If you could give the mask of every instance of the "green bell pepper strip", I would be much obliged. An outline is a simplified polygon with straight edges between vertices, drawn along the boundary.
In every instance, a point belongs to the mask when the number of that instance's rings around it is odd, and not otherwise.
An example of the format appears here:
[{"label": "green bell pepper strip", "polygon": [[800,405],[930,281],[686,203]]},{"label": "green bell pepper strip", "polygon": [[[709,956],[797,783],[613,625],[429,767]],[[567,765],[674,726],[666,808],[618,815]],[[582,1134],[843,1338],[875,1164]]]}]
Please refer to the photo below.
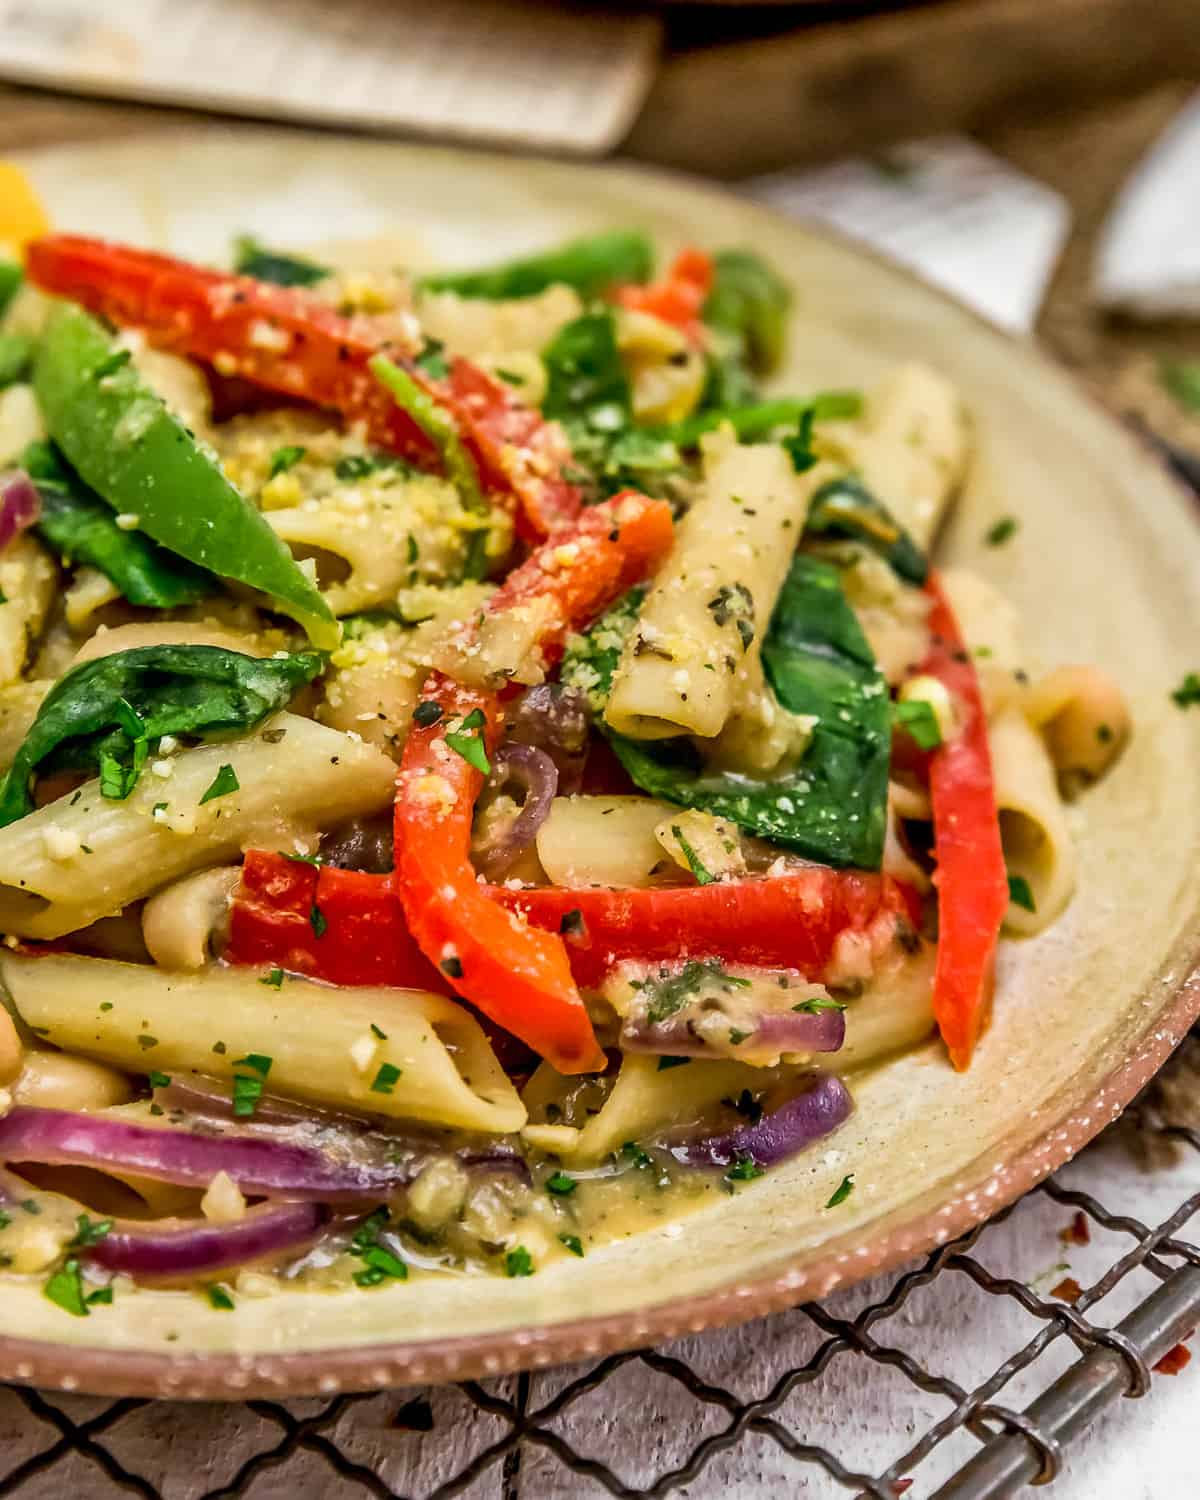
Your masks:
[{"label": "green bell pepper strip", "polygon": [[792,296],[790,289],[760,257],[751,251],[733,249],[717,252],[713,258],[714,281],[702,313],[704,322],[735,346],[737,355],[753,370],[769,372],[779,364],[784,348]]},{"label": "green bell pepper strip", "polygon": [[830,865],[877,869],[882,861],[891,742],[890,703],[886,686],[832,566],[798,555],[782,589],[762,648],[763,667],[781,705],[793,713],[816,716],[812,738],[799,762],[770,780],[707,770],[689,738],[639,742],[605,728],[601,716],[621,652],[620,641],[635,623],[642,598],[636,589],[614,606],[564,659],[561,680],[584,689],[596,719],[629,777],[647,794],[723,816],[748,831]]},{"label": "green bell pepper strip", "polygon": [[501,300],[532,296],[557,283],[574,287],[585,300],[599,295],[616,284],[647,281],[653,270],[654,252],[647,236],[637,231],[613,231],[573,241],[553,250],[480,270],[431,274],[420,278],[417,284],[422,291],[448,291],[470,299]]},{"label": "green bell pepper strip", "polygon": [[331,650],[339,640],[339,627],[327,603],[259,512],[228,482],[215,457],[169,412],[96,319],[74,305],[63,304],[52,314],[42,339],[34,367],[34,391],[51,435],[83,479],[116,512],[137,516],[137,528],[177,555],[225,579],[239,582],[270,596],[274,607],[300,623],[315,646]]},{"label": "green bell pepper strip", "polygon": [[[480,483],[478,471],[449,412],[420,387],[406,371],[382,354],[369,360],[369,370],[437,448],[446,478],[456,487],[467,510],[485,517],[491,512]],[[487,576],[488,566],[486,526],[472,532],[469,542],[464,570],[466,578],[478,580]]]},{"label": "green bell pepper strip", "polygon": [[738,407],[706,409],[676,424],[649,429],[657,438],[673,442],[682,450],[697,448],[702,436],[728,422],[740,442],[754,442],[766,439],[776,430],[783,427],[795,427],[806,413],[811,411],[813,421],[844,420],[857,416],[862,408],[862,396],[852,391],[821,392],[808,399],[783,397]]},{"label": "green bell pepper strip", "polygon": [[51,442],[37,441],[26,447],[18,463],[36,484],[41,501],[41,514],[34,528],[64,562],[85,563],[108,577],[130,603],[140,607],[170,609],[193,603],[220,591],[214,576],[163,549],[138,530],[125,530],[118,526],[113,511],[69,468]]},{"label": "green bell pepper strip", "polygon": [[164,645],[134,649],[85,662],[66,673],[47,695],[0,786],[0,826],[6,826],[34,811],[33,787],[40,772],[97,769],[103,796],[119,801],[131,793],[147,758],[165,734],[213,739],[247,732],[287,704],[297,691],[323,671],[326,659],[319,651],[262,659],[211,646]]},{"label": "green bell pepper strip", "polygon": [[861,543],[884,559],[899,577],[918,586],[924,585],[928,574],[928,561],[911,537],[892,516],[885,506],[858,480],[849,475],[830,480],[819,489],[813,498],[805,526],[805,537],[835,537]]}]

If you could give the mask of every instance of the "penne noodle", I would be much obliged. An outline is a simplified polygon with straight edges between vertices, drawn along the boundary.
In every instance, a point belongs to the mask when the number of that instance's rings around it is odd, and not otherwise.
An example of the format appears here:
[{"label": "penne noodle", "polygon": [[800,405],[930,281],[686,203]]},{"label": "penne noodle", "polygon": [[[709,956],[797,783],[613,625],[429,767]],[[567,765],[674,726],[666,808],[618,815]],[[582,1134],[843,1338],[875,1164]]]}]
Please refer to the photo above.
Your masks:
[{"label": "penne noodle", "polygon": [[238,1070],[238,1060],[250,1054],[271,1057],[268,1091],[334,1108],[350,1107],[394,1119],[412,1119],[471,1131],[504,1133],[521,1129],[527,1113],[474,1018],[450,1000],[420,991],[368,988],[336,989],[289,977],[276,989],[250,970],[220,969],[200,976],[168,975],[153,967],[58,955],[34,959],[5,954],[0,969],[22,1019],[49,1042],[132,1071],[188,1072],[230,1079]]}]

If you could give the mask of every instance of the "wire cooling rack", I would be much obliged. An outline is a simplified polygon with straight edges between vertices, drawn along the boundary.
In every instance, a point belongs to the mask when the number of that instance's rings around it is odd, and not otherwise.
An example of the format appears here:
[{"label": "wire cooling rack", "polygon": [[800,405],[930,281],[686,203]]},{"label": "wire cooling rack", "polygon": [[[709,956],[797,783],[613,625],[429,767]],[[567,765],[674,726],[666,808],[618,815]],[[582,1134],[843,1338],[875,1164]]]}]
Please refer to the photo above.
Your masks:
[{"label": "wire cooling rack", "polygon": [[1195,1032],[1164,1083],[1155,1084],[1102,1142],[997,1218],[902,1273],[739,1329],[570,1368],[447,1388],[310,1401],[194,1406],[132,1400],[102,1400],[0,1387],[0,1495],[32,1500],[140,1495],[150,1500],[295,1500],[376,1497],[380,1500],[545,1500],[682,1495],[701,1500],[738,1492],[908,1500],[996,1500],[1059,1475],[1069,1441],[1123,1396],[1140,1397],[1187,1358],[1180,1343],[1200,1320],[1200,1243],[1185,1234],[1200,1208],[1200,1131],[1192,1127],[1200,1107],[1200,1043]]}]

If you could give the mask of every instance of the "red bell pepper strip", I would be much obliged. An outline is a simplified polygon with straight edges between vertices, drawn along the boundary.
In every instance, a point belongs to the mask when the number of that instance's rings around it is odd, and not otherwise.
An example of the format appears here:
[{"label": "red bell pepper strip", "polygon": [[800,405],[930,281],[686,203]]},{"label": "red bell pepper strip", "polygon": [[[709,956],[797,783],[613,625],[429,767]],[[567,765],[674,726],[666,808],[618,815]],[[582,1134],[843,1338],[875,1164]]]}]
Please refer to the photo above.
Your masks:
[{"label": "red bell pepper strip", "polygon": [[616,289],[615,298],[621,306],[650,314],[685,331],[694,339],[698,336],[702,310],[713,284],[714,270],[712,258],[704,251],[690,246],[679,253],[663,281],[648,285],[626,285]]},{"label": "red bell pepper strip", "polygon": [[451,993],[445,977],[424,957],[401,918],[393,877],[307,864],[268,850],[249,850],[243,863],[241,883],[232,902],[230,935],[224,958],[234,964],[275,966],[337,985],[384,985]]},{"label": "red bell pepper strip", "polygon": [[929,618],[934,644],[920,671],[938,679],[951,694],[959,720],[958,732],[930,754],[929,777],[933,814],[939,929],[933,999],[935,1017],[955,1068],[964,1071],[990,1016],[996,943],[1009,898],[984,709],[977,676],[952,609],[936,574],[931,573],[925,588],[934,602]]},{"label": "red bell pepper strip", "polygon": [[395,827],[397,889],[408,925],[421,950],[438,964],[458,992],[566,1074],[600,1070],[607,1066],[573,977],[562,938],[530,927],[495,902],[478,881],[470,860],[471,818],[484,775],[454,746],[469,741],[485,749],[494,742],[500,725],[497,700],[435,673],[424,684],[424,699],[442,709],[436,724],[412,726],[397,779]]},{"label": "red bell pepper strip", "polygon": [[50,235],[27,246],[27,275],[43,290],[72,299],[117,324],[141,329],[155,346],[210,364],[221,376],[236,376],[287,397],[335,410],[348,422],[363,422],[370,440],[427,468],[437,466],[437,450],[426,435],[371,374],[368,361],[381,353],[401,365],[418,385],[453,416],[486,484],[518,500],[524,531],[538,538],[571,520],[581,507],[579,491],[562,476],[572,457],[561,429],[517,401],[508,388],[465,360],[455,360],[447,382],[434,379],[412,361],[420,341],[396,319],[342,315],[313,292],[201,267],[163,255],[78,236]]},{"label": "red bell pepper strip", "polygon": [[883,944],[896,937],[897,923],[913,924],[919,916],[916,894],[890,876],[811,865],[783,875],[716,882],[703,886],[635,888],[488,887],[493,900],[526,918],[531,926],[559,932],[568,913],[580,913],[566,927],[579,929],[567,942],[573,974],[581,987],[596,987],[619,961],[669,962],[686,957],[717,957],[728,963],[795,968],[817,981],[836,954],[837,941],[843,933],[867,933]]},{"label": "red bell pepper strip", "polygon": [[512,571],[489,599],[483,617],[472,617],[446,647],[438,661],[450,674],[484,686],[498,687],[516,671],[518,662],[484,660],[475,649],[491,622],[513,611],[528,610],[530,641],[521,658],[540,655],[540,667],[552,665],[561,653],[568,632],[587,626],[626,590],[649,574],[669,551],[673,538],[673,521],[668,503],[626,491],[583,511],[575,523],[547,541]]}]

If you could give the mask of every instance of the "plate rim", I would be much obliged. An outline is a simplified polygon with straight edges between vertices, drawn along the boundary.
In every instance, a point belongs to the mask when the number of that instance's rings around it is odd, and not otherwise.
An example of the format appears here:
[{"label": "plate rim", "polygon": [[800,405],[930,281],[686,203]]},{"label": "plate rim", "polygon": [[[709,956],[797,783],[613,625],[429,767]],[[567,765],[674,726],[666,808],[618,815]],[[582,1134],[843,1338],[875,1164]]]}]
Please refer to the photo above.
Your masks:
[{"label": "plate rim", "polygon": [[[670,1339],[740,1324],[830,1294],[931,1252],[986,1222],[1060,1168],[1116,1118],[1166,1061],[1200,1016],[1200,944],[1152,1023],[1095,1087],[1010,1158],[971,1186],[913,1214],[856,1249],[847,1271],[843,1237],[829,1242],[802,1267],[785,1253],[766,1274],[646,1307],[528,1327],[450,1337],[276,1353],[194,1353],[94,1348],[0,1335],[0,1379],[64,1392],[113,1397],[234,1401],[322,1396],[495,1376],[610,1355]],[[694,174],[623,160],[576,164],[551,155],[522,155],[519,163],[674,184],[786,225],[835,243],[934,293],[1087,404],[1144,464],[1152,465],[1185,508],[1195,510],[1197,497],[1168,467],[1147,436],[1125,423],[1085,379],[1052,356],[1035,338],[1006,329],[921,274],[824,225],[798,220]],[[426,156],[495,158],[487,149],[410,141],[385,142],[330,132],[269,129],[215,122],[158,132],[175,148],[191,139],[318,140]],[[22,164],[62,155],[150,145],[150,138],[133,133],[95,142],[69,142],[17,151],[12,158]]]}]

